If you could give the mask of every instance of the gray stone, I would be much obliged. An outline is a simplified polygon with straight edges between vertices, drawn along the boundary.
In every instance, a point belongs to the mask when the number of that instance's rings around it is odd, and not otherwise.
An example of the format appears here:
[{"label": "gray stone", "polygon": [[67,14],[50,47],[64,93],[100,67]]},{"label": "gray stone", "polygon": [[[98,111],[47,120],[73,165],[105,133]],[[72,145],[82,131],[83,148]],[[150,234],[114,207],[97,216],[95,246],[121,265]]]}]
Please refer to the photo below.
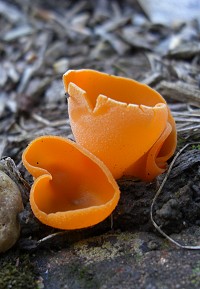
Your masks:
[{"label": "gray stone", "polygon": [[21,194],[17,186],[10,177],[8,177],[5,173],[0,170],[0,253],[4,252],[13,246],[16,242],[19,236],[20,232],[20,227],[18,219],[18,215],[23,209],[23,205],[22,201]]}]

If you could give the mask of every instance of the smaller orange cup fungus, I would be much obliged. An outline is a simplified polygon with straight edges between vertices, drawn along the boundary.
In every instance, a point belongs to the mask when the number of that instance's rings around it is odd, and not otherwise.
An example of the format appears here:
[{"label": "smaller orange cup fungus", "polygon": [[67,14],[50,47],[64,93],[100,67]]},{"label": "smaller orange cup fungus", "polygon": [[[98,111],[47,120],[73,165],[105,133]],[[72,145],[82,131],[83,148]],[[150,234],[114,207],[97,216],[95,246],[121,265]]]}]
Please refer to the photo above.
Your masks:
[{"label": "smaller orange cup fungus", "polygon": [[88,151],[77,144],[64,138],[55,136],[42,136],[32,141],[23,153],[22,159],[25,167],[31,173],[35,179],[30,192],[30,202],[33,212],[38,219],[43,223],[50,226],[61,229],[78,229],[88,227],[96,224],[102,221],[111,214],[118,202],[120,194],[118,186],[111,173],[103,163]]},{"label": "smaller orange cup fungus", "polygon": [[167,166],[167,161],[173,154],[175,150],[177,140],[175,123],[165,100],[159,93],[147,86],[131,79],[110,75],[92,70],[82,69],[84,70],[70,70],[64,74],[63,78],[65,89],[70,95],[68,103],[68,107],[71,126],[76,142],[102,160],[110,170],[116,180],[124,175],[130,175],[141,178],[146,181],[151,181],[157,176],[165,171]]}]

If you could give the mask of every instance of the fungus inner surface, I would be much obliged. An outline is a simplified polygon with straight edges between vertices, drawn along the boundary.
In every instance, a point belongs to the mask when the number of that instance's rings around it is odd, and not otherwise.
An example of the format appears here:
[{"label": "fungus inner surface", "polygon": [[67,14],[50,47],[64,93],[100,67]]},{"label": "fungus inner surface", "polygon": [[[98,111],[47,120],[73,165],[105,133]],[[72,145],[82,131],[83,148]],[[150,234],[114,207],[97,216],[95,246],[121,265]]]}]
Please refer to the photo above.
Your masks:
[{"label": "fungus inner surface", "polygon": [[91,105],[94,108],[96,104],[97,98],[100,95],[104,95],[108,97],[117,101],[124,102],[128,104],[144,105],[149,106],[154,106],[160,102],[165,103],[164,99],[162,98],[160,94],[146,85],[140,83],[134,80],[127,78],[120,77],[103,73],[97,71],[89,70],[77,70],[67,72],[64,76],[64,82],[67,87],[70,82],[72,82],[86,92]]},{"label": "fungus inner surface", "polygon": [[109,182],[105,174],[97,164],[88,157],[71,145],[63,141],[58,141],[53,137],[51,138],[35,142],[25,155],[26,161],[31,165],[32,174],[34,177],[34,171],[37,171],[37,167],[45,169],[49,174],[41,174],[38,180],[34,194],[35,202],[40,210],[48,214],[58,212],[81,209],[93,206],[99,206],[104,204],[112,198],[115,192],[113,187]]}]

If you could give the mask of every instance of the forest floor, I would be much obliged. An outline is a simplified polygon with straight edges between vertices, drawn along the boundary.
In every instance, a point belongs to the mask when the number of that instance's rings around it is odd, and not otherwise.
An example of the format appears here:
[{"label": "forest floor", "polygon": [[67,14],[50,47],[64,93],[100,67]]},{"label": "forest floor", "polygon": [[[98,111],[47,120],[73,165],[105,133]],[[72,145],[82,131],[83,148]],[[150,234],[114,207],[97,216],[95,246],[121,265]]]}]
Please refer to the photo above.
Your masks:
[{"label": "forest floor", "polygon": [[[196,18],[200,13],[200,6],[197,0],[190,6],[190,0],[181,2],[182,7],[181,11],[172,5],[171,1],[167,1],[168,5],[154,5],[157,1],[138,0],[114,1],[98,0],[58,1],[42,1],[38,0],[33,3],[25,0],[0,1],[0,147],[1,167],[19,186],[23,196],[24,210],[20,215],[21,232],[19,240],[14,247],[0,256],[0,289],[12,288],[19,289],[23,288],[72,289],[80,288],[123,289],[135,288],[140,289],[169,289],[178,288],[185,289],[200,288],[200,262],[198,250],[184,249],[171,242],[158,231],[153,224],[150,215],[152,202],[163,181],[164,185],[157,197],[152,211],[154,220],[165,234],[182,245],[199,246],[200,242],[200,61],[200,19]],[[21,156],[28,143],[38,136],[49,134],[73,138],[67,112],[67,102],[61,76],[69,69],[81,69],[89,68],[134,79],[146,84],[159,91],[166,100],[176,121],[178,136],[177,155],[184,146],[188,145],[177,158],[165,180],[165,173],[149,184],[129,178],[117,180],[121,191],[121,199],[112,216],[94,227],[83,230],[60,232],[42,224],[36,220],[31,211],[28,198],[32,179],[23,166]]]}]

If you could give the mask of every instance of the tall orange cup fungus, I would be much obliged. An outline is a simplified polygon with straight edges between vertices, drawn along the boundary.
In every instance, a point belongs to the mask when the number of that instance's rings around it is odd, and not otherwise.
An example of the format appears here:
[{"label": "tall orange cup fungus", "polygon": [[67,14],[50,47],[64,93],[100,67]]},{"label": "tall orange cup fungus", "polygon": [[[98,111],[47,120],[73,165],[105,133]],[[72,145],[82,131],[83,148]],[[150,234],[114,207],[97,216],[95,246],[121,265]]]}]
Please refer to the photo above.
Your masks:
[{"label": "tall orange cup fungus", "polygon": [[44,136],[37,138],[31,142],[24,152],[22,157],[23,163],[27,169],[33,176],[35,180],[32,186],[30,194],[30,202],[33,212],[38,219],[43,223],[50,226],[61,229],[76,229],[83,228],[97,224],[109,216],[116,206],[118,202],[120,193],[118,186],[111,173],[103,163],[93,155],[85,149],[73,142],[64,138],[55,136]]},{"label": "tall orange cup fungus", "polygon": [[140,178],[146,181],[150,181],[166,170],[167,161],[174,153],[176,146],[176,129],[174,120],[164,99],[159,93],[147,86],[130,79],[111,75],[92,70],[86,70],[70,70],[64,74],[63,78],[65,89],[69,94],[68,107],[72,130],[75,137],[76,142],[102,160],[110,170],[115,178],[117,179],[124,175],[132,175]]}]

